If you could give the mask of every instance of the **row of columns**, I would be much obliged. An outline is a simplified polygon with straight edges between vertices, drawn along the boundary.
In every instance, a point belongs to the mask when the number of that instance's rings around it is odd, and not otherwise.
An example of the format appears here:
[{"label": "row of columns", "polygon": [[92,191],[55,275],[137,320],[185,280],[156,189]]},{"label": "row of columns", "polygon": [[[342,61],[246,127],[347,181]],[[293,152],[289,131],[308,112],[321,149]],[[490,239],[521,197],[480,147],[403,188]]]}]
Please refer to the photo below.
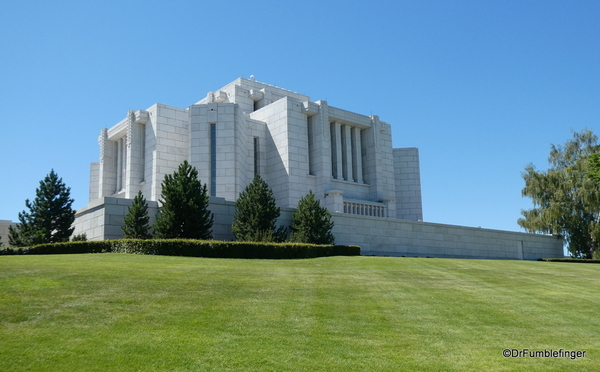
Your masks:
[{"label": "row of columns", "polygon": [[332,150],[332,175],[335,179],[361,183],[363,182],[362,165],[362,156],[361,129],[337,122],[331,123],[331,132],[332,136],[331,140]]},{"label": "row of columns", "polygon": [[143,111],[129,111],[124,135],[118,138],[108,139],[108,129],[103,129],[99,138],[100,150],[100,163],[98,166],[98,184],[96,197],[110,196],[125,191],[125,198],[133,198],[139,189],[139,184],[145,180],[145,125],[148,120],[147,112]]}]

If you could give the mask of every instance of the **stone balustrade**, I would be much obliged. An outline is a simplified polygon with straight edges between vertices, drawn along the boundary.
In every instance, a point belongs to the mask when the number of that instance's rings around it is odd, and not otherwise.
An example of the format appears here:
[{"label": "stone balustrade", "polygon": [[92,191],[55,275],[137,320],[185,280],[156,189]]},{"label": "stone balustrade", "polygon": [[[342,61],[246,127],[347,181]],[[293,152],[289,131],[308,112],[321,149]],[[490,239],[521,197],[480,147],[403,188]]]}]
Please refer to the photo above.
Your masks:
[{"label": "stone balustrade", "polygon": [[343,205],[343,213],[357,215],[369,216],[380,217],[388,217],[388,205],[381,203],[360,201],[344,200]]}]

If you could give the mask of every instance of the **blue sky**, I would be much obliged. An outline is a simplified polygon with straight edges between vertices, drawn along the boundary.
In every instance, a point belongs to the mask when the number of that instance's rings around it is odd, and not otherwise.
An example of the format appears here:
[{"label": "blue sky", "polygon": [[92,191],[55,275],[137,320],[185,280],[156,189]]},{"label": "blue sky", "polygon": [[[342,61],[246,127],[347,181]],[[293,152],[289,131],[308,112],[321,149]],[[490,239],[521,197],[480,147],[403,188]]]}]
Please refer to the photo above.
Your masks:
[{"label": "blue sky", "polygon": [[174,0],[169,2],[112,0],[98,2],[54,1],[0,1],[0,138],[0,219],[17,220],[18,212],[25,209],[24,199],[33,199],[40,180],[53,168],[70,188],[77,210],[88,203],[89,165],[100,157],[97,141],[101,128],[110,127],[124,118],[128,110],[146,109],[156,102],[185,108],[238,77],[256,76],[256,80],[308,95],[314,101],[324,99],[331,105],[367,115],[375,114],[392,126],[394,147],[419,147],[425,221],[517,231],[521,209],[532,208],[529,199],[521,198],[523,168],[529,163],[546,170],[550,144],[562,144],[576,131],[588,128],[600,135],[600,1],[381,1],[357,2],[327,1],[243,1],[211,2]]}]

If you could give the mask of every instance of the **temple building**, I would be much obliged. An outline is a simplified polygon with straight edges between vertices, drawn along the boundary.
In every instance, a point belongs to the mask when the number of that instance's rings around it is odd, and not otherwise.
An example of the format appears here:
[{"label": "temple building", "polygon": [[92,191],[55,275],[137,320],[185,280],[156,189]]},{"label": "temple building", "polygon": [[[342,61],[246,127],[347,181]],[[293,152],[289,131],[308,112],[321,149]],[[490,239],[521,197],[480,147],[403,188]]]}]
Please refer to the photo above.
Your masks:
[{"label": "temple building", "polygon": [[75,234],[85,233],[92,240],[119,238],[124,215],[136,194],[141,191],[149,202],[151,214],[155,214],[161,194],[161,184],[165,176],[173,173],[185,159],[198,170],[200,180],[209,187],[211,209],[215,215],[214,237],[218,239],[232,240],[231,226],[234,202],[256,174],[260,174],[272,189],[278,205],[282,208],[281,223],[290,222],[290,217],[299,200],[311,190],[325,207],[332,212],[335,224],[334,234],[338,243],[362,245],[364,253],[399,255],[423,252],[445,257],[475,257],[490,258],[490,252],[495,252],[491,258],[528,258],[522,242],[542,236],[531,234],[500,232],[504,234],[521,234],[512,240],[507,251],[504,243],[494,245],[489,238],[483,253],[477,246],[478,240],[473,239],[473,247],[465,250],[461,235],[479,235],[469,233],[462,227],[424,223],[421,198],[419,155],[417,148],[392,148],[391,126],[376,115],[366,116],[329,105],[324,100],[314,101],[308,96],[249,79],[240,78],[217,90],[208,92],[205,98],[186,108],[156,104],[144,110],[129,111],[123,120],[108,129],[102,129],[99,137],[100,161],[91,164],[89,205],[76,213]]},{"label": "temple building", "polygon": [[148,200],[158,201],[161,190],[161,183],[166,174],[172,174],[183,160],[187,160],[198,170],[200,180],[208,185],[210,195],[234,201],[257,173],[271,186],[279,206],[295,208],[300,198],[311,190],[334,211],[415,220],[422,219],[418,152],[416,148],[392,149],[391,126],[375,116],[365,116],[330,106],[324,101],[311,102],[310,97],[251,80],[240,78],[220,89],[209,93],[206,98],[184,109],[156,104],[146,110],[130,111],[123,120],[109,129],[103,129],[99,138],[100,162],[91,164],[90,201],[104,197],[133,199],[140,189]]}]

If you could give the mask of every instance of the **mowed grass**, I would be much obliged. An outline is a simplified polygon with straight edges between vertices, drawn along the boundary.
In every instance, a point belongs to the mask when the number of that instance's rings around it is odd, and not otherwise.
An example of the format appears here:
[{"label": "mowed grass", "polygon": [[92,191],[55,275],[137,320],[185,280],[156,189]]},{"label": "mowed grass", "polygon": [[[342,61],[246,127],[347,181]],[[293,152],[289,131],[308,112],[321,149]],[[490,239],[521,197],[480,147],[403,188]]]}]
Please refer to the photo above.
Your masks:
[{"label": "mowed grass", "polygon": [[[266,260],[212,259],[113,254],[0,256],[0,371],[404,371],[600,371],[600,265],[536,262],[368,257],[336,257],[296,260]],[[504,358],[503,349],[543,349],[586,350],[584,358]]]}]

